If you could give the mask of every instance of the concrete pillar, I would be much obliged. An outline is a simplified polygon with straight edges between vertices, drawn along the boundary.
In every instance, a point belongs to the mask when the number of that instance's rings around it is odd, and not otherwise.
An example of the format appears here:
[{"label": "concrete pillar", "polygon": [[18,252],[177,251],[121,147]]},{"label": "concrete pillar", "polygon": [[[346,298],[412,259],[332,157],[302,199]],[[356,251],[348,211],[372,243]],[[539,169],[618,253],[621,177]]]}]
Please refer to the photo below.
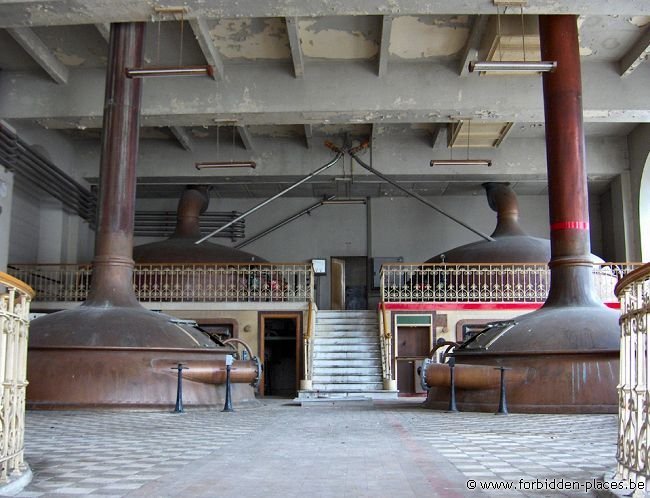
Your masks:
[{"label": "concrete pillar", "polygon": [[13,194],[13,173],[0,166],[0,233],[5,234],[0,239],[0,271],[6,272],[9,252],[9,248],[11,220],[11,213]]}]

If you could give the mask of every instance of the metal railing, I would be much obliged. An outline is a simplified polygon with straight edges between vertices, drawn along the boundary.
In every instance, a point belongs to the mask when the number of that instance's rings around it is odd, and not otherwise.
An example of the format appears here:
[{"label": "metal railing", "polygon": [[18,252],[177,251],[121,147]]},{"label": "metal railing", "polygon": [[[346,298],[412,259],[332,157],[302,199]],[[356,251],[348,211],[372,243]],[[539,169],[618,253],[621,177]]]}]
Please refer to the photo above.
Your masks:
[{"label": "metal railing", "polygon": [[[136,264],[133,274],[134,290],[139,301],[145,303],[170,302],[310,302],[314,295],[314,282],[312,266],[307,263],[239,263],[171,264]],[[92,265],[65,265],[47,264],[39,265],[9,264],[8,271],[14,276],[28,283],[37,293],[39,302],[73,302],[84,301],[87,297],[92,277]]]},{"label": "metal railing", "polygon": [[[479,302],[483,303],[496,302],[502,303],[507,302],[542,303],[547,297],[550,285],[550,272],[546,263],[499,263],[455,264],[451,263],[431,264],[414,263],[410,264],[383,264],[381,272],[381,299],[385,302]],[[642,264],[639,263],[594,263],[594,280],[595,290],[603,302],[618,302],[614,292],[614,287],[620,278]]]},{"label": "metal railing", "polygon": [[25,397],[27,383],[26,374],[26,363],[28,338],[30,301],[34,294],[33,290],[24,283],[0,271],[0,384],[2,391],[0,406],[0,484],[6,483],[9,478],[22,473],[25,468],[23,457],[24,446]]},{"label": "metal railing", "polygon": [[617,286],[616,290],[620,300],[622,314],[620,319],[621,333],[619,400],[619,425],[617,449],[617,472],[620,479],[648,483],[650,466],[650,343],[648,333],[648,323],[650,316],[650,263],[625,277]]}]

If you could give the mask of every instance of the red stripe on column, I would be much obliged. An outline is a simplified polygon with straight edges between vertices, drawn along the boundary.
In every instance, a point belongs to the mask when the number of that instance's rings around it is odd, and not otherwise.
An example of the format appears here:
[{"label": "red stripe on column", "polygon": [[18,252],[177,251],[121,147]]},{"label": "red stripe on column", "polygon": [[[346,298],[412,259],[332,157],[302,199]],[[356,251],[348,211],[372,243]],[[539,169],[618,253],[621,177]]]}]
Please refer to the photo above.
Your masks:
[{"label": "red stripe on column", "polygon": [[581,221],[566,221],[562,222],[558,222],[551,224],[551,231],[570,229],[585,230],[589,230],[590,227],[589,222]]}]

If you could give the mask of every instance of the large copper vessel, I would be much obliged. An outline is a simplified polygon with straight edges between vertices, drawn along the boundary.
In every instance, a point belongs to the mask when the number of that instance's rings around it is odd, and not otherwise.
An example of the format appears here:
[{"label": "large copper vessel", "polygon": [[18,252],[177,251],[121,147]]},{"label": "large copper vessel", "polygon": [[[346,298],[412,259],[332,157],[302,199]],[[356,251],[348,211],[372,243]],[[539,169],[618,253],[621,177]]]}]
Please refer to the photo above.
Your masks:
[{"label": "large copper vessel", "polygon": [[[540,16],[540,34],[543,60],[555,60],[558,65],[556,72],[544,75],[544,89],[551,239],[551,284],[548,298],[541,309],[491,328],[451,352],[457,364],[465,365],[479,373],[491,368],[502,366],[514,369],[506,373],[507,403],[511,411],[565,413],[615,413],[617,409],[617,392],[619,353],[619,336],[618,313],[605,307],[595,295],[593,289],[593,261],[590,254],[588,204],[582,116],[580,70],[576,20],[575,16]],[[466,375],[457,387],[457,399],[460,409],[496,411],[499,401],[498,386],[479,388],[466,379],[477,375]],[[449,394],[449,381],[445,385],[433,371],[448,368],[439,365],[423,375],[432,382],[426,405],[435,408],[446,408]],[[508,375],[514,376],[515,382],[507,383]]]},{"label": "large copper vessel", "polygon": [[[205,371],[207,364],[212,375],[190,375],[184,385],[184,405],[214,407],[223,405],[225,391],[221,373],[225,368],[225,355],[233,352],[230,348],[218,345],[200,330],[169,316],[146,310],[136,300],[132,285],[133,262],[132,253],[135,194],[135,168],[137,155],[141,82],[125,77],[125,68],[141,66],[143,58],[144,23],[112,24],[106,91],[100,172],[99,209],[92,282],[88,300],[77,308],[47,315],[31,322],[28,358],[28,376],[27,405],[31,408],[79,408],[108,407],[127,408],[173,407],[176,396],[176,372],[170,368],[182,362],[192,370]],[[233,376],[239,383],[233,393],[234,401],[254,399],[253,387],[247,385],[258,377],[258,368],[253,360],[235,362]]]}]

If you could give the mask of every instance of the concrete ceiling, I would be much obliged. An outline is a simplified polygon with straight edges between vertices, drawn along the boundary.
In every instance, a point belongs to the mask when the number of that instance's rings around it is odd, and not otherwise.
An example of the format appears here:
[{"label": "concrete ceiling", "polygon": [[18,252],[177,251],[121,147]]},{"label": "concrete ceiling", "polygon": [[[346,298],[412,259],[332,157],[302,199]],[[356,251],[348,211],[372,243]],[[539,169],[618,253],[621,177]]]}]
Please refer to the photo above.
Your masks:
[{"label": "concrete ceiling", "polygon": [[[191,155],[193,143],[223,143],[251,151],[256,140],[290,140],[308,147],[327,138],[356,140],[375,139],[383,135],[420,137],[434,148],[444,149],[447,124],[468,116],[477,121],[502,121],[515,123],[505,140],[544,137],[540,77],[482,77],[467,74],[466,63],[486,53],[495,42],[494,25],[496,8],[491,1],[359,0],[332,2],[325,0],[295,0],[185,1],[183,13],[160,13],[150,1],[17,0],[0,6],[0,116],[10,121],[32,123],[77,141],[99,142],[105,73],[109,21],[147,21],[146,65],[215,65],[218,80],[202,78],[145,82],[141,139],[177,142]],[[650,43],[650,1],[576,0],[565,2],[531,0],[524,9],[526,26],[537,24],[535,14],[577,13],[583,66],[585,132],[588,137],[625,137],[638,123],[650,122],[650,64],[646,60]],[[295,191],[293,195],[393,196],[392,188],[370,181],[342,182],[327,177]],[[262,197],[276,192],[296,177],[233,177],[218,188],[217,195]],[[424,175],[403,178],[407,186],[427,195],[448,195],[475,190],[478,181],[467,175],[462,178],[432,180]],[[138,195],[166,197],[192,179],[188,177],[166,177],[158,187],[141,184]],[[519,193],[545,193],[545,179],[518,178],[509,175]],[[514,27],[513,39],[518,39],[519,8],[503,7],[501,12]],[[609,179],[592,176],[589,184],[599,192]]]}]

